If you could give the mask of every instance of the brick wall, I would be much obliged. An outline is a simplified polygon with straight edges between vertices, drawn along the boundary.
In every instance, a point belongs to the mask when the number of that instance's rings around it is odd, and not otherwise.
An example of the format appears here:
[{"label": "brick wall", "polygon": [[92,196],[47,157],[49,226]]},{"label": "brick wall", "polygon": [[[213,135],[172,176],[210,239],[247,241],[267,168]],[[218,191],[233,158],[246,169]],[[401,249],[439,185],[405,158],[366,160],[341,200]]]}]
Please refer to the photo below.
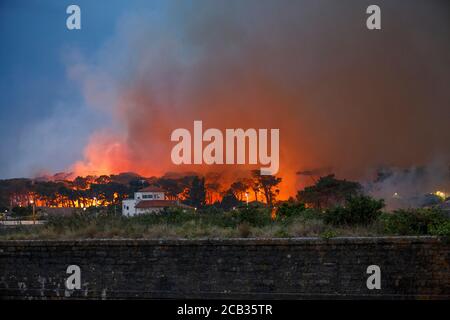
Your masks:
[{"label": "brick wall", "polygon": [[[338,238],[327,240],[306,238],[290,239],[173,240],[93,240],[71,241],[0,241],[0,297],[5,298],[199,298],[284,298],[288,299],[307,298],[450,298],[449,242],[431,237],[385,237],[381,238]],[[65,290],[66,269],[70,265],[78,265],[81,269],[81,290]],[[381,290],[369,290],[366,286],[367,275],[366,270],[369,265],[378,265],[381,269]]]}]

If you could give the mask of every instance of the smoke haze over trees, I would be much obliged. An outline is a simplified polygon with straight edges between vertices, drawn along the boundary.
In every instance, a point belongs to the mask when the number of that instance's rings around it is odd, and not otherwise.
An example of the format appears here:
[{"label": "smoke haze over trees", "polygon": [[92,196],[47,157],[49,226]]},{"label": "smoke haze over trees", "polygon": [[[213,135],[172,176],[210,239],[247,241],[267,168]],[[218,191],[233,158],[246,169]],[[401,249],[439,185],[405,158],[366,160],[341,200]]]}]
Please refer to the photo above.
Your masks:
[{"label": "smoke haze over trees", "polygon": [[[302,180],[296,171],[330,167],[338,178],[369,180],[380,165],[402,168],[429,166],[438,161],[444,169],[450,161],[449,139],[450,93],[447,87],[450,82],[449,3],[444,1],[381,1],[377,3],[382,9],[382,31],[372,32],[365,29],[366,3],[358,1],[289,0],[199,1],[188,2],[168,1],[146,4],[133,1],[121,4],[121,13],[113,17],[114,27],[100,35],[96,49],[83,43],[71,48],[64,58],[65,78],[82,97],[81,104],[97,117],[109,120],[89,123],[94,117],[85,115],[86,110],[61,107],[50,113],[41,104],[29,108],[44,108],[40,117],[8,131],[4,136],[13,135],[20,137],[18,144],[10,143],[4,147],[12,151],[0,154],[0,177],[33,176],[40,170],[51,172],[58,170],[75,171],[75,175],[107,175],[130,171],[146,176],[163,176],[167,171],[189,170],[202,172],[227,170],[221,178],[234,183],[239,170],[254,169],[231,167],[175,167],[170,160],[170,132],[177,128],[190,128],[194,120],[201,120],[209,128],[280,128],[280,196],[286,198],[311,181]],[[1,108],[13,110],[19,102],[7,101]],[[54,159],[60,154],[67,167],[61,169]],[[95,17],[103,12],[86,8]],[[63,155],[70,154],[72,164]],[[79,140],[81,131],[85,140]]]}]

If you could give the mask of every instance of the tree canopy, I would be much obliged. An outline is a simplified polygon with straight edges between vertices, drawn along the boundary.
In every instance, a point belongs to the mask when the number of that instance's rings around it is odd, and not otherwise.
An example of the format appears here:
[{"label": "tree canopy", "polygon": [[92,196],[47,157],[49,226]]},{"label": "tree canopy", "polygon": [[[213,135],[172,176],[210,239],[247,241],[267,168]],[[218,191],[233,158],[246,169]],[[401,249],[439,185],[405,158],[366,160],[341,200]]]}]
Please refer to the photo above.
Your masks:
[{"label": "tree canopy", "polygon": [[311,207],[319,209],[327,208],[341,204],[345,202],[345,200],[353,196],[360,194],[362,190],[362,186],[358,182],[336,179],[334,173],[320,178],[314,185],[305,188],[297,193],[297,200],[306,204]]}]

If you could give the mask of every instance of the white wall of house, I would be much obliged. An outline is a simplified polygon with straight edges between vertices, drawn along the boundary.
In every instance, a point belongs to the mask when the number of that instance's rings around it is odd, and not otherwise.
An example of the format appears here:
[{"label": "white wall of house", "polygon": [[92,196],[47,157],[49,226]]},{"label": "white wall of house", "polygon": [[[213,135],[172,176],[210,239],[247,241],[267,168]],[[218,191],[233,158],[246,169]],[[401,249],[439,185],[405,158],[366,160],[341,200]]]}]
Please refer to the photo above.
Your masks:
[{"label": "white wall of house", "polygon": [[134,199],[126,199],[122,201],[122,214],[126,216],[133,216],[137,214],[152,213],[156,213],[162,210],[162,208],[138,208],[134,207],[141,201],[146,200],[165,200],[165,196],[164,192],[135,192]]},{"label": "white wall of house", "polygon": [[135,199],[127,199],[122,201],[122,214],[128,216],[132,216],[136,214],[136,210],[135,206],[137,202],[136,201]]},{"label": "white wall of house", "polygon": [[164,200],[165,198],[164,192],[135,192],[134,199],[137,200]]},{"label": "white wall of house", "polygon": [[164,209],[162,208],[156,207],[154,208],[137,208],[136,210],[136,214],[141,214],[154,213],[158,213]]}]

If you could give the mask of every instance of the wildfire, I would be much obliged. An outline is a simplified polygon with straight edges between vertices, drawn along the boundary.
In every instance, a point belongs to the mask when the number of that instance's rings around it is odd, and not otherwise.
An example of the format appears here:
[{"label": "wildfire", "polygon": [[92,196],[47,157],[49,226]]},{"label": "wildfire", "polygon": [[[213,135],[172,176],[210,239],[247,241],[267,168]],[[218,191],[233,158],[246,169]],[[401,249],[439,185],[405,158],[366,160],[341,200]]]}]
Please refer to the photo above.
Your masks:
[{"label": "wildfire", "polygon": [[121,199],[126,197],[124,196],[120,196],[116,191],[113,195],[112,200],[107,199],[104,195],[100,195],[100,197],[91,197],[79,196],[75,198],[67,195],[63,195],[57,192],[51,195],[51,197],[45,197],[35,193],[30,192],[25,194],[15,194],[10,197],[10,203],[12,207],[18,206],[19,207],[24,207],[32,205],[37,207],[58,208],[78,208],[101,207],[106,207],[112,205],[119,204]]},{"label": "wildfire", "polygon": [[434,194],[443,200],[445,200],[447,196],[446,193],[438,190],[438,192],[437,190]]},{"label": "wildfire", "polygon": [[106,175],[114,173],[123,172],[127,171],[131,168],[130,163],[128,160],[127,150],[124,143],[109,133],[105,132],[100,132],[93,135],[84,151],[84,161],[78,161],[73,165],[72,170],[75,176],[100,175]]}]

